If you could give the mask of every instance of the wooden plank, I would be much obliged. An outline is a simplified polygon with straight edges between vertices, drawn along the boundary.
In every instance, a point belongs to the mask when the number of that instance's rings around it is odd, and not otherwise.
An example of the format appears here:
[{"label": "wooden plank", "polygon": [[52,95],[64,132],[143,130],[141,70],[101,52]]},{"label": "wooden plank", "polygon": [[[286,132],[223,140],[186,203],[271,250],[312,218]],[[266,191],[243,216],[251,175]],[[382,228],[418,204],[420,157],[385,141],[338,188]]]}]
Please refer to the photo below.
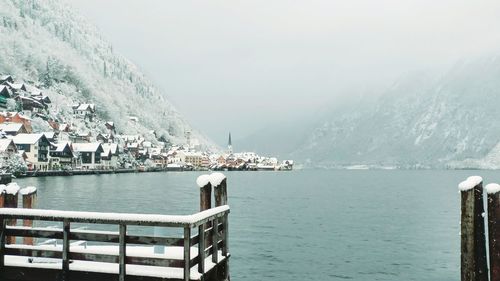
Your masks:
[{"label": "wooden plank", "polygon": [[184,230],[184,271],[183,275],[184,277],[184,281],[189,281],[190,279],[190,263],[191,259],[190,254],[190,250],[191,244],[190,246],[191,234],[191,228],[189,227],[185,227]]},{"label": "wooden plank", "polygon": [[126,232],[127,226],[123,224],[120,224],[119,229],[119,277],[119,281],[125,281],[126,277]]},{"label": "wooden plank", "polygon": [[[205,271],[204,260],[205,262],[205,251],[206,247],[205,242],[207,240],[203,239],[201,239],[199,240],[198,249],[198,255],[199,259],[198,268],[198,272],[203,274]],[[198,227],[198,236],[203,235],[204,235],[205,231],[205,225],[203,224]]]},{"label": "wooden plank", "polygon": [[[10,245],[5,250],[5,255],[10,255],[32,257],[37,257],[61,259],[62,257],[62,251],[57,249],[40,249],[35,246],[33,247],[27,247],[19,245]],[[168,259],[147,257],[127,256],[126,259],[126,264],[144,265],[151,266],[171,267],[182,268],[184,267],[184,260]],[[106,254],[86,252],[69,252],[69,260],[74,260],[89,261],[111,263],[119,263],[119,255]]]},{"label": "wooden plank", "polygon": [[63,245],[62,258],[62,262],[63,280],[69,280],[69,267],[70,239],[70,224],[69,220],[64,220],[63,223]]},{"label": "wooden plank", "polygon": [[44,229],[30,229],[22,227],[7,227],[6,231],[8,236],[25,237],[34,237],[38,238],[57,239],[63,239],[63,232],[64,231],[55,229],[56,230]]},{"label": "wooden plank", "polygon": [[[212,245],[213,251],[212,258],[212,262],[216,264],[218,263],[218,248],[219,236],[219,232],[217,231],[212,231]],[[217,226],[219,225],[218,222],[218,218],[214,219],[213,224]]]},{"label": "wooden plank", "polygon": [[490,270],[490,280],[500,280],[500,215],[500,192],[492,192],[491,194],[488,189],[488,194],[487,198],[488,202],[488,219],[489,241],[489,248]]},{"label": "wooden plank", "polygon": [[[6,232],[8,236],[27,237],[31,237],[53,239],[63,239],[63,231],[59,229],[52,230],[48,228],[40,229],[32,229],[21,227],[9,227],[8,225]],[[127,236],[127,244],[150,245],[180,246],[183,246],[184,238],[162,237],[140,236]],[[96,242],[119,243],[119,235],[105,232],[79,231],[74,230],[70,232],[70,240],[80,240]]]},{"label": "wooden plank", "polygon": [[223,233],[222,242],[223,240],[222,254],[223,256],[227,256],[229,251],[229,245],[228,241],[229,241],[228,222],[228,215],[227,215],[223,217]]}]

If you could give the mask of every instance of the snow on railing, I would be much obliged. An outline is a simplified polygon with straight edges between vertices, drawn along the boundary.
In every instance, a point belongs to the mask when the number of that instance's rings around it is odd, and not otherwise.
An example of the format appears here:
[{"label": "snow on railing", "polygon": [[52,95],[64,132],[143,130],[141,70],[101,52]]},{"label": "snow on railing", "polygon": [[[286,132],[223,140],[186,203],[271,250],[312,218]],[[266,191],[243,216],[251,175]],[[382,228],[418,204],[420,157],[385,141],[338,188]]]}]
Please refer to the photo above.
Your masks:
[{"label": "snow on railing", "polygon": [[[34,258],[41,257],[45,259],[62,260],[62,268],[63,275],[67,276],[71,268],[81,268],[82,262],[101,262],[105,268],[110,263],[117,263],[119,280],[125,280],[127,264],[143,266],[147,265],[164,268],[172,268],[171,272],[180,272],[175,269],[182,270],[182,279],[187,281],[200,278],[209,270],[228,257],[228,215],[230,211],[229,206],[225,205],[184,216],[140,214],[82,212],[34,209],[0,208],[0,273],[6,264],[5,256],[31,257],[31,263]],[[182,228],[184,233],[183,238],[158,236],[134,235],[127,232],[128,226]],[[61,246],[37,245],[39,246],[18,245],[6,239],[7,236],[14,237],[27,237],[62,240]],[[137,252],[137,247],[127,247],[127,244],[140,245],[149,245],[152,252],[153,246],[162,246],[169,247],[168,254],[178,248],[182,247],[181,255],[158,255],[149,253],[145,255]],[[11,225],[7,225],[7,221],[15,222],[19,219],[37,221],[54,221],[63,223],[62,228],[39,228]],[[118,225],[119,232],[80,230],[70,227],[74,223]],[[78,246],[70,246],[70,240],[77,241],[115,243],[112,251],[103,251],[102,246],[86,247],[85,251]],[[198,267],[197,274],[193,275],[191,269],[194,265]],[[192,235],[192,228],[198,228],[196,235]],[[206,259],[211,256],[211,263],[207,263]],[[191,251],[197,248],[196,254]],[[126,253],[131,250],[131,254]],[[92,271],[92,267],[87,270]]]}]

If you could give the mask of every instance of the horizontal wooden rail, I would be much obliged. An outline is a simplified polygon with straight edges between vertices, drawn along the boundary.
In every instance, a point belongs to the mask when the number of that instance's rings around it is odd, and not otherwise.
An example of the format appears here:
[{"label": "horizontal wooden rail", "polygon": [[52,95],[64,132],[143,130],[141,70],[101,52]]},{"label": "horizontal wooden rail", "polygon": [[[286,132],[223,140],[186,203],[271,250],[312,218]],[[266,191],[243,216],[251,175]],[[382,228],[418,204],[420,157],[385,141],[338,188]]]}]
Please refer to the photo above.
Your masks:
[{"label": "horizontal wooden rail", "polygon": [[19,219],[49,221],[62,221],[67,220],[72,223],[108,224],[123,224],[127,225],[169,227],[188,227],[193,228],[219,217],[223,217],[229,210],[229,206],[225,205],[200,212],[196,214],[183,216],[179,215],[162,215],[140,214],[116,213],[82,212],[50,210],[13,208],[0,208],[0,215],[5,219]]}]

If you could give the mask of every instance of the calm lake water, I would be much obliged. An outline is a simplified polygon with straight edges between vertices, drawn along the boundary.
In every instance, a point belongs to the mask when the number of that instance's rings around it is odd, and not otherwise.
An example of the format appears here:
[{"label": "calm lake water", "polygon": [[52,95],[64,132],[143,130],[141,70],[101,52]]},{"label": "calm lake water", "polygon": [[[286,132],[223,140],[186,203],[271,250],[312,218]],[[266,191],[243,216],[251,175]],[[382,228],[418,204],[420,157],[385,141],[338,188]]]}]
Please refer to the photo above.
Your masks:
[{"label": "calm lake water", "polygon": [[[459,197],[457,184],[470,175],[482,175],[486,182],[500,182],[500,172],[488,171],[318,171],[305,170],[289,172],[227,172],[229,201],[231,207],[230,224],[231,272],[234,281],[255,281],[354,280],[410,280],[457,281],[460,277]],[[189,172],[179,173],[164,173],[128,174],[19,179],[21,186],[34,185],[39,188],[38,208],[70,210],[177,214],[191,214],[198,210],[199,195],[195,180],[202,173]]]}]

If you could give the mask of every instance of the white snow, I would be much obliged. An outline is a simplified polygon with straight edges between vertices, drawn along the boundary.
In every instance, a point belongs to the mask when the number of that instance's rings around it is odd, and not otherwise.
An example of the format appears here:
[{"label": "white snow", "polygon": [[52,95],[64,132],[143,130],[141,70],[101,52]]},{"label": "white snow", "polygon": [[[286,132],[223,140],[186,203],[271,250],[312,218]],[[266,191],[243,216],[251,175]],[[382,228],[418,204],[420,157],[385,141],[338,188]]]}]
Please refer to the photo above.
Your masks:
[{"label": "white snow", "polygon": [[2,184],[0,186],[0,194],[1,194],[5,191],[6,187],[6,185]]},{"label": "white snow", "polygon": [[484,180],[479,176],[472,176],[468,178],[466,178],[468,179],[460,183],[458,187],[460,191],[467,191],[473,188],[482,182]]},{"label": "white snow", "polygon": [[200,175],[197,179],[196,181],[197,185],[201,188],[205,186],[209,183],[210,183],[210,176],[205,174],[204,175]]},{"label": "white snow", "polygon": [[[119,221],[124,223],[133,224],[137,222],[147,223],[172,224],[192,225],[204,219],[229,210],[229,206],[225,205],[191,215],[171,215],[149,214],[138,214],[116,213],[81,212],[37,209],[9,208],[4,208],[0,209],[0,214],[7,215],[21,216],[19,215],[52,218],[61,219],[68,218],[71,220],[92,220],[115,221]],[[8,185],[6,189],[10,189]]]},{"label": "white snow", "polygon": [[33,186],[29,186],[24,188],[19,191],[21,195],[27,195],[35,193],[37,190],[37,188]]},{"label": "white snow", "polygon": [[500,192],[500,185],[495,183],[490,183],[492,184],[488,184],[485,188],[487,193],[490,194],[494,194]]},{"label": "white snow", "polygon": [[210,175],[210,183],[211,183],[213,187],[220,185],[225,178],[226,180],[226,176],[223,174],[219,172],[215,172]]},{"label": "white snow", "polygon": [[20,187],[17,183],[13,182],[7,185],[5,189],[6,194],[15,195],[19,192],[20,188]]}]

